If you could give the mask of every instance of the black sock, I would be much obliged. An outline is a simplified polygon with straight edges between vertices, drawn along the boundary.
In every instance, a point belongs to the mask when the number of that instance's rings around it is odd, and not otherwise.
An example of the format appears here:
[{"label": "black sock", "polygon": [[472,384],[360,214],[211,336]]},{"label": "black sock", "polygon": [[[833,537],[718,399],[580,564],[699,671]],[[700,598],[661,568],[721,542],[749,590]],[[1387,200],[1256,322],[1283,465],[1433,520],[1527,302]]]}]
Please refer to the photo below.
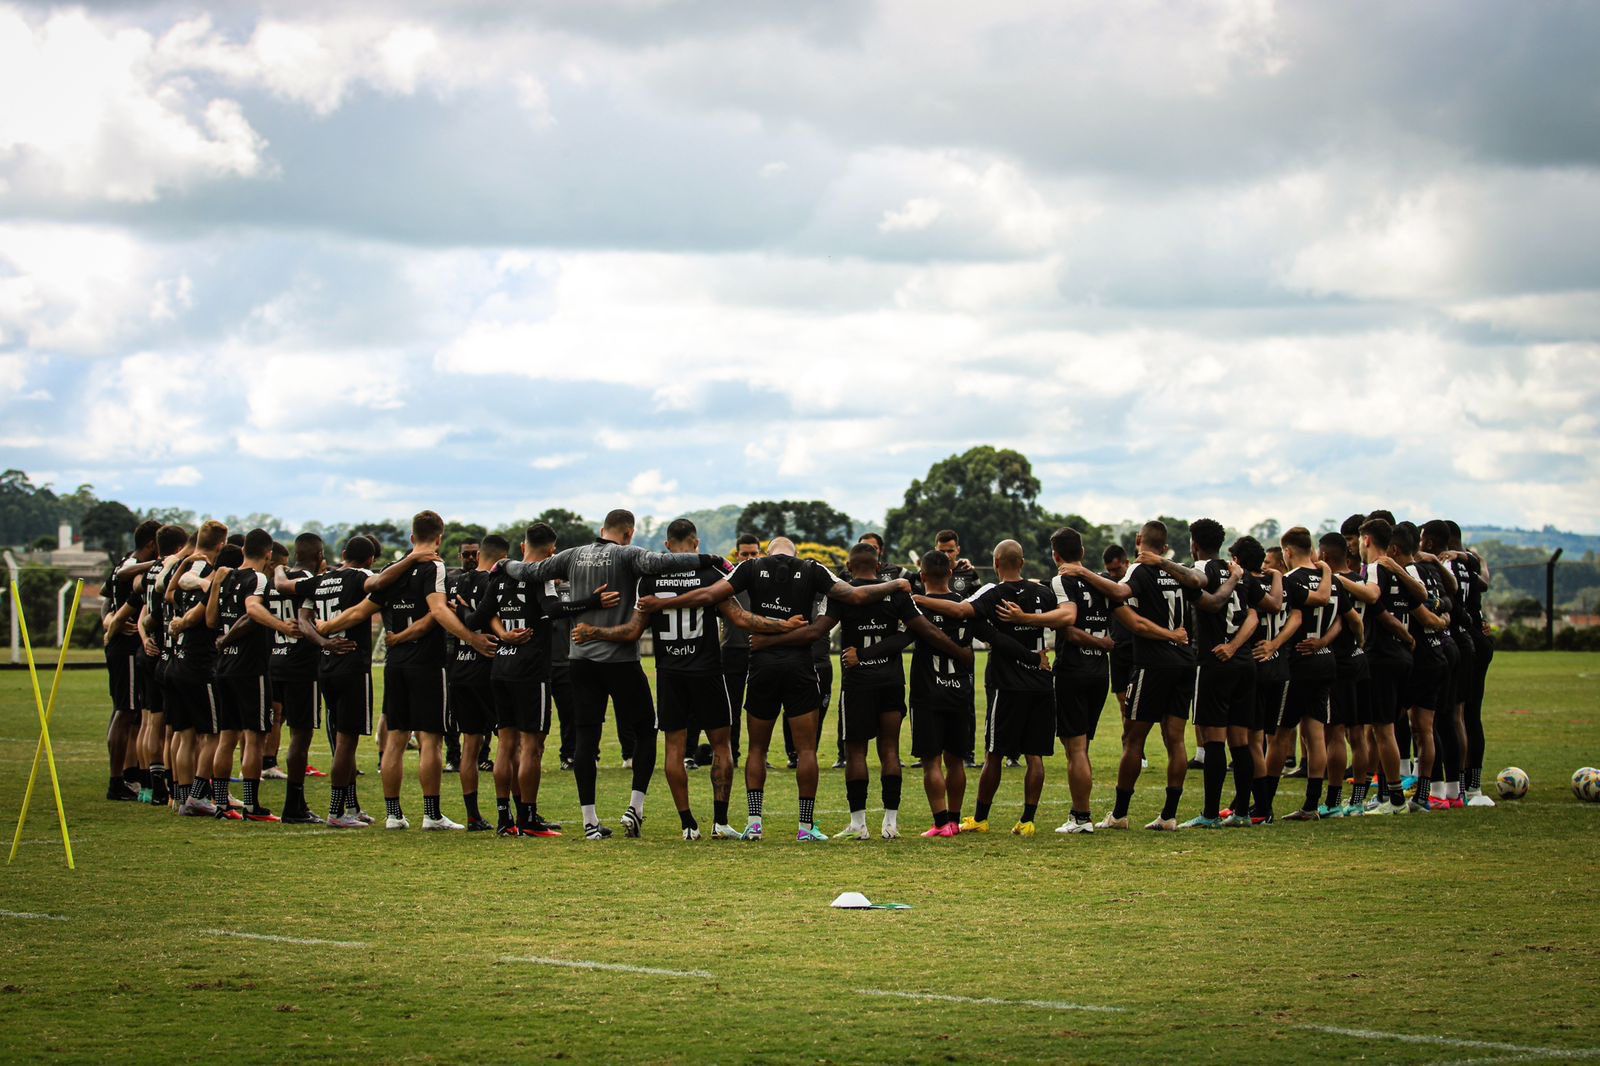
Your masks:
[{"label": "black sock", "polygon": [[1164,805],[1161,814],[1162,820],[1170,820],[1175,818],[1183,792],[1183,787],[1167,787]]},{"label": "black sock", "polygon": [[129,768],[125,767],[121,775],[122,781],[126,783],[133,784],[138,783],[140,775],[140,769],[136,766]]},{"label": "black sock", "polygon": [[680,818],[681,825],[683,829],[698,829],[698,823],[690,809],[683,809],[678,811]]},{"label": "black sock", "polygon": [[404,817],[399,797],[391,798],[386,797],[385,802],[386,812],[389,817],[398,818]]},{"label": "black sock", "polygon": [[1226,762],[1226,744],[1221,741],[1212,741],[1204,743],[1203,748],[1205,752],[1203,773],[1204,787],[1204,795],[1203,816],[1210,818],[1219,817],[1222,791],[1228,778],[1228,766]]},{"label": "black sock", "polygon": [[1365,780],[1358,780],[1352,787],[1352,792],[1351,796],[1352,806],[1360,807],[1364,806],[1369,786]]},{"label": "black sock", "polygon": [[799,823],[803,826],[813,826],[815,822],[815,797],[803,797],[799,797]]},{"label": "black sock", "polygon": [[1328,785],[1327,796],[1325,802],[1326,806],[1332,809],[1342,806],[1341,802],[1342,794],[1342,783]]},{"label": "black sock", "polygon": [[714,814],[715,824],[725,825],[728,824],[729,812],[729,802],[725,800],[714,801]]},{"label": "black sock", "polygon": [[341,817],[344,812],[346,790],[344,786],[331,786],[330,793],[329,819]]},{"label": "black sock", "polygon": [[852,815],[865,811],[867,804],[868,780],[864,778],[857,780],[850,780],[846,781],[848,806]]},{"label": "black sock", "polygon": [[210,784],[208,778],[196,775],[189,787],[191,797],[200,800],[209,800]]},{"label": "black sock", "polygon": [[978,800],[975,806],[974,819],[979,822],[983,822],[987,821],[990,811],[991,803],[986,801]]},{"label": "black sock", "polygon": [[229,781],[225,778],[217,778],[213,777],[211,785],[214,798],[213,801],[219,808],[228,806],[230,802],[229,791]]},{"label": "black sock", "polygon": [[941,828],[949,822],[951,816],[948,810],[934,812],[934,820],[935,828]]},{"label": "black sock", "polygon": [[1233,776],[1235,784],[1235,795],[1232,807],[1234,814],[1247,815],[1253,779],[1253,751],[1248,745],[1241,745],[1230,749]]},{"label": "black sock", "polygon": [[511,824],[511,801],[509,797],[503,797],[497,796],[496,800],[497,818],[499,825]]},{"label": "black sock", "polygon": [[1113,818],[1123,818],[1127,817],[1134,790],[1117,788],[1113,811]]},{"label": "black sock", "polygon": [[1321,798],[1323,782],[1322,778],[1308,776],[1303,810],[1310,811],[1316,810]]},{"label": "black sock", "polygon": [[264,755],[262,761],[263,770],[276,768],[278,764],[277,756]]},{"label": "black sock", "polygon": [[885,811],[898,811],[901,800],[903,779],[900,774],[894,775],[885,775],[881,777],[881,792]]},{"label": "black sock", "polygon": [[522,802],[520,798],[515,801],[516,813],[516,824],[520,826],[525,826],[531,824],[531,819],[533,814],[533,810],[531,806]]},{"label": "black sock", "polygon": [[440,819],[441,815],[440,795],[424,796],[424,814],[425,818]]},{"label": "black sock", "polygon": [[1082,824],[1091,821],[1091,815],[1089,811],[1080,811],[1075,809],[1071,811],[1071,818],[1074,823]]},{"label": "black sock", "polygon": [[1415,800],[1424,805],[1428,804],[1431,794],[1431,787],[1432,783],[1431,779],[1419,776],[1416,785],[1414,796]]},{"label": "black sock", "polygon": [[259,779],[245,778],[242,783],[245,809],[254,811],[257,807],[259,798]]},{"label": "black sock", "polygon": [[463,793],[463,801],[469,821],[477,822],[482,820],[478,805],[478,793],[474,791],[470,793]]},{"label": "black sock", "polygon": [[304,793],[304,784],[290,782],[286,784],[285,813],[302,814],[307,811],[307,805]]},{"label": "black sock", "polygon": [[357,794],[357,784],[353,779],[350,784],[345,787],[345,810],[360,811],[360,806]]},{"label": "black sock", "polygon": [[1024,823],[1029,823],[1035,820],[1037,808],[1037,804],[1025,804],[1020,821]]}]

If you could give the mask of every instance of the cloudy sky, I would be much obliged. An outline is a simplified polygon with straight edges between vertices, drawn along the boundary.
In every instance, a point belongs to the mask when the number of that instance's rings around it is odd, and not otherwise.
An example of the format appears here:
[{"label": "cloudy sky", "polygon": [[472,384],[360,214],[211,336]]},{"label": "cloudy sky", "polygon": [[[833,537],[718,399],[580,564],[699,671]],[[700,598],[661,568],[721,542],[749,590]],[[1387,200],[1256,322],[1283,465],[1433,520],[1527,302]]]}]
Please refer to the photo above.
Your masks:
[{"label": "cloudy sky", "polygon": [[824,497],[861,518],[878,518],[934,460],[979,442],[1020,448],[1034,461],[1047,505],[1107,521],[1157,513],[1315,521],[1371,507],[1600,531],[1600,6],[1580,3],[756,3],[547,3],[17,4],[0,0],[0,461],[67,488],[84,481],[131,504],[335,520],[402,515],[428,505],[454,517],[498,521],[560,504],[594,515],[618,503],[652,515],[761,497]]}]

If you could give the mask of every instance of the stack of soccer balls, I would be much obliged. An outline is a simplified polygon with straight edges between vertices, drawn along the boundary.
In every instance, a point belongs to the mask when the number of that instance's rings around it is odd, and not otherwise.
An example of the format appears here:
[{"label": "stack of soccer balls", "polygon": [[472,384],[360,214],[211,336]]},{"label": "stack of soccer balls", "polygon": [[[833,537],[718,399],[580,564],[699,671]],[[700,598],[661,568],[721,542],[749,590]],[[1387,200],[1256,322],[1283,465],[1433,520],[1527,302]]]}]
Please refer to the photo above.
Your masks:
[{"label": "stack of soccer balls", "polygon": [[1495,782],[1498,795],[1503,799],[1520,799],[1526,796],[1529,786],[1529,778],[1525,771],[1516,767],[1509,767],[1499,772]]},{"label": "stack of soccer balls", "polygon": [[1572,786],[1574,794],[1581,800],[1589,802],[1600,802],[1600,771],[1593,767],[1582,767],[1572,775]]}]

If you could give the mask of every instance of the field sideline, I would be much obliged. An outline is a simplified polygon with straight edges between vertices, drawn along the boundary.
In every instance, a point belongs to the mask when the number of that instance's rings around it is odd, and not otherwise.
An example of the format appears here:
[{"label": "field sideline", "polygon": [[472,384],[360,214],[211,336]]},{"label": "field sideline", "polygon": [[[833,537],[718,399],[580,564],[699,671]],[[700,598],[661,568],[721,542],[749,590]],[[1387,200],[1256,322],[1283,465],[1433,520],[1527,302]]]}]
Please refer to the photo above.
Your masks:
[{"label": "field sideline", "polygon": [[[1021,771],[1007,773],[988,835],[926,842],[914,836],[930,822],[917,775],[907,771],[900,842],[794,844],[795,793],[788,770],[769,775],[765,843],[682,842],[664,779],[652,783],[644,840],[515,840],[483,835],[335,831],[181,819],[134,804],[104,803],[105,675],[68,671],[53,727],[79,869],[65,870],[45,778],[0,903],[0,1059],[425,1060],[785,1061],[1154,1060],[1380,1060],[1389,1063],[1600,1059],[1594,978],[1600,958],[1600,807],[1573,799],[1567,778],[1578,765],[1600,763],[1600,654],[1523,653],[1498,656],[1488,681],[1488,772],[1520,764],[1533,779],[1528,799],[1494,809],[1170,836],[1134,831],[1063,839],[1049,831],[1067,815],[1065,759],[1052,757],[1036,840],[1005,834],[1020,806]],[[26,672],[0,672],[0,803],[7,847],[38,730]],[[609,724],[600,783],[601,815],[614,826],[629,789]],[[1114,703],[1094,747],[1097,819],[1111,801],[1117,735]],[[577,815],[573,786],[549,754],[542,810],[572,827]],[[1164,754],[1154,740],[1131,814],[1140,825],[1160,807]],[[843,774],[824,769],[818,807],[823,831],[845,823]],[[906,912],[832,912],[826,903],[847,888],[914,907]],[[362,804],[382,813],[371,743],[362,750]],[[697,815],[710,828],[709,776],[690,775]],[[1180,818],[1199,809],[1200,775],[1191,773]],[[460,818],[459,785],[446,776],[444,810]],[[309,783],[312,809],[326,812],[326,781]],[[415,820],[422,805],[412,772],[404,800]],[[1299,783],[1284,782],[1279,813],[1298,802]],[[283,785],[266,782],[262,801],[278,809]],[[742,776],[734,786],[735,822],[742,825]],[[312,761],[328,764],[320,737]]]}]

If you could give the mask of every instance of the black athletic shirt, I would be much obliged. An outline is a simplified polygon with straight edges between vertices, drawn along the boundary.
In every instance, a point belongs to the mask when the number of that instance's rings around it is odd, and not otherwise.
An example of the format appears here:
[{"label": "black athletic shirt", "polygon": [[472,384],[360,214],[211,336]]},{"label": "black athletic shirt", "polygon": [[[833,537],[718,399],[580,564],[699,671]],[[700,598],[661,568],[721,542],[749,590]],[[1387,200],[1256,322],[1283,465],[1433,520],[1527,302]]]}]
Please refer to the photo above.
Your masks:
[{"label": "black athletic shirt", "polygon": [[[1096,588],[1081,578],[1058,575],[1047,584],[1059,603],[1073,602],[1077,607],[1077,619],[1072,627],[1098,638],[1110,637],[1110,613],[1107,601]],[[1079,678],[1104,678],[1107,672],[1108,653],[1099,648],[1068,642],[1063,631],[1057,633],[1054,669],[1055,675]]]},{"label": "black athletic shirt", "polygon": [[1291,672],[1296,676],[1312,679],[1331,678],[1337,669],[1331,648],[1324,648],[1308,655],[1297,651],[1300,641],[1321,638],[1328,633],[1338,616],[1336,596],[1330,596],[1328,603],[1320,607],[1307,607],[1306,602],[1310,595],[1320,590],[1322,581],[1321,570],[1310,566],[1297,568],[1284,576],[1285,603],[1291,608],[1301,610],[1301,626],[1288,645]]},{"label": "black athletic shirt", "polygon": [[[368,569],[351,566],[342,566],[318,576],[309,576],[295,582],[293,597],[300,602],[311,601],[317,623],[330,621],[347,610],[355,608],[368,598],[363,585],[372,574]],[[318,677],[345,676],[369,672],[372,652],[372,628],[368,620],[336,635],[354,642],[357,649],[346,654],[338,654],[326,649],[321,650],[318,667]]]},{"label": "black athletic shirt", "polygon": [[[107,617],[123,606],[128,605],[137,611],[139,606],[133,576],[118,577],[117,573],[122,567],[136,562],[134,554],[129,552],[111,571],[103,585],[103,594],[106,600],[105,613]],[[105,645],[107,653],[132,654],[143,644],[137,634],[128,635],[120,627]]]},{"label": "black athletic shirt", "polygon": [[[251,621],[241,632],[238,638],[219,652],[216,667],[217,677],[258,677],[267,675],[274,631]],[[253,596],[265,598],[270,582],[265,573],[242,567],[229,572],[219,592],[218,607],[221,631],[225,633],[241,618],[247,614],[247,600]]]},{"label": "black athletic shirt", "polygon": [[151,613],[150,628],[154,635],[159,650],[161,663],[170,663],[174,656],[174,648],[169,626],[172,615],[164,596],[165,590],[159,580],[166,570],[166,561],[162,560],[146,574],[145,582],[147,602]]},{"label": "black athletic shirt", "polygon": [[[856,648],[857,666],[845,668],[841,659],[841,684],[852,690],[903,688],[905,681],[902,652],[913,641],[905,623],[919,614],[909,594],[896,591],[888,597],[862,606],[854,606],[840,602],[829,602],[826,612],[839,620],[841,635],[841,654],[845,648]],[[876,582],[853,579],[849,583],[857,587]],[[892,577],[882,577],[878,580],[892,580]]]},{"label": "black athletic shirt", "polygon": [[[185,674],[195,680],[207,681],[212,679],[216,656],[215,641],[221,631],[206,626],[203,621],[188,627],[179,634],[175,654]],[[206,589],[192,590],[185,589],[180,586],[175,597],[176,617],[186,614],[197,605],[205,605],[209,594]],[[193,572],[203,579],[213,573],[216,567],[200,558],[197,562],[186,562],[176,580],[181,579],[183,573]]]},{"label": "black athletic shirt", "polygon": [[[316,679],[318,648],[307,639],[273,631],[268,673],[274,681],[309,681]],[[304,604],[304,600],[278,591],[273,582],[269,581],[266,596],[266,607],[281,621],[297,624],[300,609]],[[310,576],[309,572],[299,568],[285,570],[285,576],[297,583]]]},{"label": "black athletic shirt", "polygon": [[503,628],[511,633],[531,629],[533,637],[521,645],[502,643],[497,649],[491,669],[491,678],[496,681],[539,682],[549,680],[551,659],[550,636],[551,618],[547,611],[546,582],[512,579],[503,566],[497,566],[491,573],[473,621],[473,627],[491,631],[489,621],[497,616]]},{"label": "black athletic shirt", "polygon": [[1451,613],[1450,630],[1453,639],[1459,644],[1471,644],[1480,628],[1475,623],[1471,604],[1474,580],[1467,558],[1457,557],[1445,564],[1457,582],[1458,588]]},{"label": "black athletic shirt", "polygon": [[[649,616],[657,670],[678,674],[720,673],[722,661],[716,608],[675,609],[669,606]],[[709,564],[639,577],[636,597],[654,596],[665,599],[713,585],[723,578],[722,570]]]},{"label": "black athletic shirt", "polygon": [[[1288,622],[1290,607],[1286,582],[1282,604],[1277,612],[1268,612],[1259,605],[1271,592],[1271,572],[1264,571],[1259,574],[1246,574],[1246,604],[1257,608],[1260,623],[1252,644],[1275,640],[1281,633]],[[1270,682],[1287,681],[1289,676],[1288,653],[1280,648],[1271,658],[1257,663],[1258,680]]]},{"label": "black athletic shirt", "polygon": [[[449,601],[457,617],[467,628],[478,632],[485,631],[474,624],[477,619],[477,609],[488,587],[490,572],[474,569],[458,571],[450,581]],[[451,637],[448,641],[451,656],[448,676],[449,684],[485,685],[489,683],[494,657],[481,655],[469,644]]]},{"label": "black athletic shirt", "polygon": [[[1228,643],[1236,636],[1248,613],[1244,592],[1245,579],[1241,579],[1220,611],[1210,612],[1200,609],[1197,604],[1194,611],[1195,623],[1193,635],[1202,665],[1219,663],[1213,653],[1216,647]],[[1228,564],[1220,559],[1213,558],[1199,562],[1192,568],[1206,580],[1202,593],[1216,592],[1228,579],[1230,569]]]},{"label": "black athletic shirt", "polygon": [[[398,634],[430,614],[427,598],[432,593],[446,594],[446,567],[441,560],[413,565],[395,584],[370,597],[381,606],[384,627],[391,634]],[[387,665],[391,667],[443,668],[447,663],[446,632],[436,623],[415,640],[394,646],[388,650]]]},{"label": "black athletic shirt", "polygon": [[[929,701],[954,705],[959,709],[970,708],[974,689],[973,667],[936,653],[921,639],[913,643],[910,683],[911,698],[919,704]],[[961,647],[970,648],[975,628],[973,620],[948,617],[927,612],[926,618],[952,641]],[[922,593],[929,598],[958,602],[966,598],[952,591],[938,594]]]},{"label": "black athletic shirt", "polygon": [[987,691],[1052,691],[1051,673],[1040,666],[1039,654],[1045,647],[1044,629],[1038,626],[1008,623],[997,619],[996,610],[1001,602],[1014,602],[1029,614],[1047,613],[1056,607],[1056,595],[1047,587],[1034,581],[1019,580],[985,585],[966,601],[973,605],[978,619],[1009,641],[1002,643],[991,641],[980,632],[979,637],[992,644],[984,676]]},{"label": "black athletic shirt", "polygon": [[[1410,619],[1411,634],[1417,642],[1413,658],[1416,665],[1444,666],[1447,662],[1444,647],[1448,630],[1428,629],[1414,611]],[[1439,573],[1431,566],[1413,563],[1407,567],[1407,572],[1423,583],[1431,598],[1440,603],[1440,609],[1446,611],[1450,609]]]},{"label": "black athletic shirt", "polygon": [[[1338,663],[1343,666],[1364,653],[1356,641],[1354,628],[1346,622],[1331,646]],[[1347,613],[1354,609],[1360,615],[1360,604],[1348,591],[1342,582],[1335,578],[1333,588],[1333,597],[1332,602],[1341,621]]]},{"label": "black athletic shirt", "polygon": [[[1132,588],[1132,594],[1124,603],[1139,616],[1165,629],[1179,629],[1185,626],[1187,603],[1199,598],[1198,590],[1188,589],[1164,569],[1134,563],[1123,582]],[[1134,664],[1147,667],[1195,665],[1197,660],[1193,643],[1178,645],[1169,641],[1144,637],[1135,634],[1133,638]]]},{"label": "black athletic shirt", "polygon": [[1404,628],[1410,629],[1412,609],[1421,602],[1408,593],[1397,577],[1379,564],[1368,565],[1366,583],[1377,586],[1380,595],[1365,616],[1366,643],[1367,651],[1374,661],[1401,664],[1408,667],[1413,663],[1413,654],[1409,646],[1381,622],[1381,615],[1386,614],[1394,618]]},{"label": "black athletic shirt", "polygon": [[[736,591],[749,593],[750,612],[758,617],[781,620],[799,615],[809,621],[816,617],[820,600],[840,581],[825,566],[813,560],[805,560],[790,556],[768,556],[739,563],[727,578]],[[777,646],[753,651],[751,655],[752,666],[792,665],[810,671],[813,657],[811,646]]]}]

